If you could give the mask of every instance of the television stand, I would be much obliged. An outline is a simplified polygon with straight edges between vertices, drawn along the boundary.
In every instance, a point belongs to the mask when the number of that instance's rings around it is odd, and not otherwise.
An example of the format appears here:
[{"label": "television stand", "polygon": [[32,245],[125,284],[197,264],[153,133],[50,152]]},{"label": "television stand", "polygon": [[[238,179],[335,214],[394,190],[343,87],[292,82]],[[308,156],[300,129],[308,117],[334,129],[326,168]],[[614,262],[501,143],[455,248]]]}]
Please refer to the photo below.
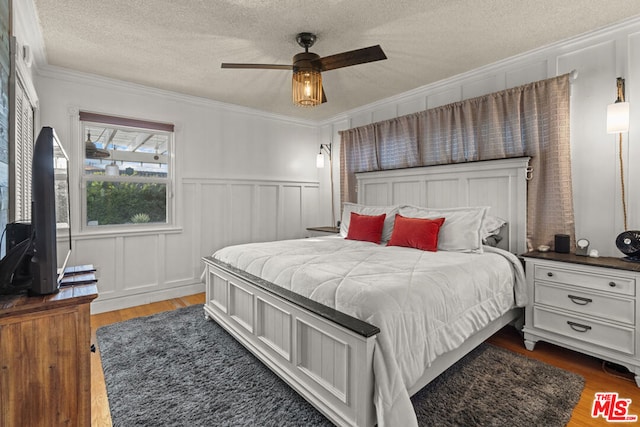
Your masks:
[{"label": "television stand", "polygon": [[35,426],[67,425],[74,426],[91,426],[90,322],[90,303],[98,296],[96,282],[90,284],[61,287],[58,293],[47,295],[29,296],[25,294],[15,295],[0,295],[0,426],[26,425]]}]

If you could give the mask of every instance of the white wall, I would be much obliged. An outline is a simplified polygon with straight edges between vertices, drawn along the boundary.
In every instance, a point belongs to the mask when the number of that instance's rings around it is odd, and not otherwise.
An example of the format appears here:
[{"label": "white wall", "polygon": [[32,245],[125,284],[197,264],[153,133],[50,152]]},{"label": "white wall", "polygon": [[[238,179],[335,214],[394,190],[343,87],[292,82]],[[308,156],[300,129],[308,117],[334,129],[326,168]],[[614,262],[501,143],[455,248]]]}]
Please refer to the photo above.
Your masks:
[{"label": "white wall", "polygon": [[[40,99],[39,126],[53,126],[70,155],[75,170],[71,177],[73,240],[72,264],[95,264],[99,272],[99,299],[91,306],[94,313],[202,291],[200,282],[201,258],[226,245],[247,242],[303,237],[307,226],[327,224],[329,216],[319,214],[321,188],[318,178],[321,173],[314,164],[320,136],[316,125],[213,102],[44,66],[35,76],[35,85]],[[84,139],[80,132],[77,115],[80,110],[165,122],[175,123],[176,221],[174,228],[145,231],[110,233],[83,232],[80,228],[80,169]]]},{"label": "white wall", "polygon": [[579,75],[572,85],[571,108],[571,144],[576,236],[588,238],[592,248],[598,249],[601,255],[622,257],[615,245],[615,237],[624,230],[623,223],[617,143],[617,135],[606,135],[606,106],[616,100],[616,77],[620,76],[626,78],[626,99],[631,105],[631,122],[629,134],[623,135],[623,156],[628,204],[628,226],[629,230],[640,229],[640,20],[636,19],[561,43],[514,57],[507,60],[354,110],[321,124],[321,135],[337,135],[337,131],[388,119],[570,72],[575,69]]}]

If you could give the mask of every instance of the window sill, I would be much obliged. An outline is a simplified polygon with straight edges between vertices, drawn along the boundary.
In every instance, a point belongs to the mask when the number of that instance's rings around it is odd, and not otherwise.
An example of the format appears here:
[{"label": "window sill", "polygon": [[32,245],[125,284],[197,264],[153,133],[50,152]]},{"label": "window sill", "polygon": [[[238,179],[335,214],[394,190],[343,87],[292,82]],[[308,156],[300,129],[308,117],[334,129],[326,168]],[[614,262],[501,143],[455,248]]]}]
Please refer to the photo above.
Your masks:
[{"label": "window sill", "polygon": [[115,237],[125,237],[140,236],[164,234],[177,234],[183,232],[183,228],[178,226],[137,227],[133,227],[125,229],[118,227],[112,227],[104,226],[104,228],[93,230],[82,230],[78,233],[72,233],[72,238],[75,240],[86,240],[98,238]]}]

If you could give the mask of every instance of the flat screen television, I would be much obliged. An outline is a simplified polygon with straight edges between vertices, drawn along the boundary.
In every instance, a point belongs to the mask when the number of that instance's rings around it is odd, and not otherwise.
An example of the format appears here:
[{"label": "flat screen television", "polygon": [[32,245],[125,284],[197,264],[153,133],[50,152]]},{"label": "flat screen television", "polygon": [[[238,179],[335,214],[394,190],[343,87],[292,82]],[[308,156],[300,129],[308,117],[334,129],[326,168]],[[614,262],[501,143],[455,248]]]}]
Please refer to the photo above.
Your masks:
[{"label": "flat screen television", "polygon": [[[69,159],[52,127],[42,127],[34,146],[32,164],[32,206],[31,223],[27,225],[29,229],[29,236],[8,250],[6,255],[0,262],[0,288],[3,294],[28,289],[31,294],[40,295],[57,293],[71,252],[70,205],[69,200]],[[63,253],[58,253],[58,232],[68,232],[68,245],[65,244]],[[21,265],[27,264],[27,272],[20,275],[16,273]]]},{"label": "flat screen television", "polygon": [[[32,224],[34,237],[33,254],[31,261],[32,283],[30,292],[34,294],[49,294],[57,292],[67,263],[71,253],[70,213],[69,196],[69,159],[52,127],[42,127],[34,147],[32,170]],[[69,234],[67,250],[62,255],[60,269],[58,265],[57,238],[58,230],[66,229]]]}]

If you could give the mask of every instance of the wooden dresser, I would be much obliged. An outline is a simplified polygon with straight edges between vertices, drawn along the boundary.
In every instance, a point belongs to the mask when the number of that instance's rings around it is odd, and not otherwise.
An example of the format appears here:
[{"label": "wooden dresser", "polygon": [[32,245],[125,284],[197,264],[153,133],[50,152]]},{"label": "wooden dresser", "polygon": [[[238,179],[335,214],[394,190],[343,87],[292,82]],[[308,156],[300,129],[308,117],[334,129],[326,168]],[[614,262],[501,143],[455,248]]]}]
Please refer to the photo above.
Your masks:
[{"label": "wooden dresser", "polygon": [[11,295],[0,295],[0,426],[91,426],[90,370],[90,304],[97,296],[96,283],[61,288],[57,294],[43,296]]}]

